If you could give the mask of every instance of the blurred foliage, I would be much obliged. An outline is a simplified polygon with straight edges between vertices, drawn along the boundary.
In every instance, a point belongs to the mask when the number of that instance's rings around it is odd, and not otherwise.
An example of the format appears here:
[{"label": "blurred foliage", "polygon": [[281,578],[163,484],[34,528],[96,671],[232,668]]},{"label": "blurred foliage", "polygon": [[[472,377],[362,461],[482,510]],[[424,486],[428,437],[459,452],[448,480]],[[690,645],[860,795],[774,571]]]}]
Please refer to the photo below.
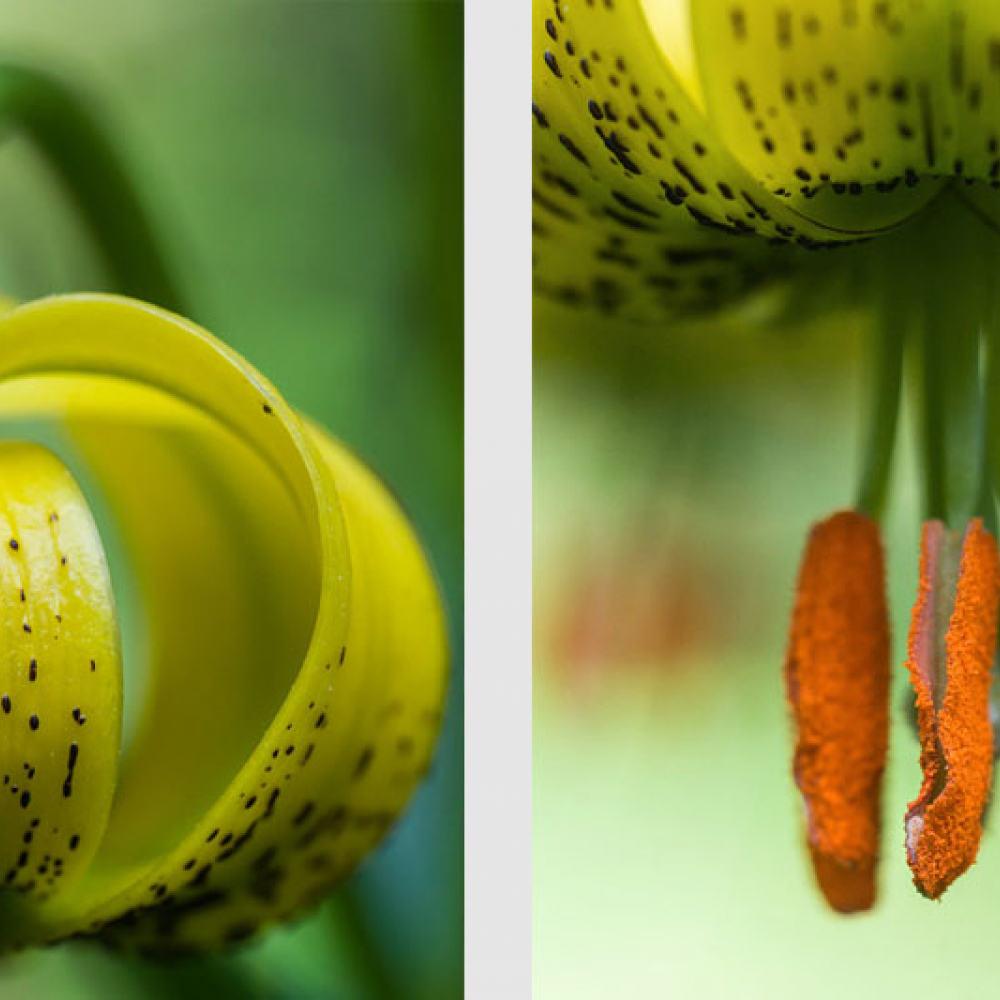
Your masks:
[{"label": "blurred foliage", "polygon": [[[50,70],[82,88],[127,158],[194,319],[228,342],[272,379],[292,404],[321,421],[377,468],[402,498],[430,552],[446,592],[456,664],[449,711],[435,769],[396,831],[346,890],[317,914],[233,955],[164,966],[124,958],[83,943],[11,958],[0,966],[0,995],[65,998],[186,996],[355,998],[391,995],[446,1000],[461,993],[462,861],[461,595],[462,591],[462,6],[451,2],[370,3],[227,0],[95,0],[69,5],[53,0],[17,0],[0,8],[5,56]],[[0,289],[23,300],[56,291],[109,288],[99,258],[47,164],[15,133],[0,146]]]}]

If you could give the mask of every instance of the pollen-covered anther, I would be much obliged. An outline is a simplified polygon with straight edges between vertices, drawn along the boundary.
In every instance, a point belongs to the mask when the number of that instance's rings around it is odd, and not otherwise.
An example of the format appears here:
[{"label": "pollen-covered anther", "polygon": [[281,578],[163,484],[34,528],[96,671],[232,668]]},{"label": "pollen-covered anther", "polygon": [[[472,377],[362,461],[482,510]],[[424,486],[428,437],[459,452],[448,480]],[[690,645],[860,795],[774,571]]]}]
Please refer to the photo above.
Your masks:
[{"label": "pollen-covered anther", "polygon": [[887,753],[889,648],[883,552],[877,523],[857,511],[838,512],[812,528],[800,569],[785,668],[787,693],[796,729],[793,775],[804,799],[807,821],[807,839],[817,880],[830,906],[843,913],[867,910],[875,903],[880,827],[882,777]]},{"label": "pollen-covered anther", "polygon": [[923,530],[919,590],[911,621],[908,667],[916,696],[923,780],[918,798],[909,806],[905,819],[907,857],[918,891],[935,900],[976,860],[991,782],[993,765],[993,736],[989,713],[989,693],[1000,606],[1000,558],[995,538],[974,518],[962,536],[937,521],[926,522]]}]

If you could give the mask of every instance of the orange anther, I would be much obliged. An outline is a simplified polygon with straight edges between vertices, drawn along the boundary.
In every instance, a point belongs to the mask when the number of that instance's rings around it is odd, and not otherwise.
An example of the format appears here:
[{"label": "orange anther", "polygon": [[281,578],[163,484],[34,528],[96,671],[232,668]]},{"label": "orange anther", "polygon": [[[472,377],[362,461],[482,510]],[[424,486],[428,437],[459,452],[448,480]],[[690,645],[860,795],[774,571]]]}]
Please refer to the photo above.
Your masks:
[{"label": "orange anther", "polygon": [[957,537],[937,521],[927,522],[923,528],[919,590],[910,628],[908,669],[916,695],[923,780],[918,798],[910,805],[905,818],[907,856],[917,888],[928,897],[937,899],[976,859],[993,770],[993,737],[988,703],[1000,605],[1000,559],[996,541],[977,517],[968,524],[957,562]]},{"label": "orange anther", "polygon": [[878,525],[862,513],[847,510],[835,514],[812,528],[800,569],[785,669],[787,692],[796,728],[794,776],[805,802],[808,842],[817,879],[830,906],[843,913],[868,909],[874,904],[880,832],[882,776],[887,752],[889,652],[884,563]]}]

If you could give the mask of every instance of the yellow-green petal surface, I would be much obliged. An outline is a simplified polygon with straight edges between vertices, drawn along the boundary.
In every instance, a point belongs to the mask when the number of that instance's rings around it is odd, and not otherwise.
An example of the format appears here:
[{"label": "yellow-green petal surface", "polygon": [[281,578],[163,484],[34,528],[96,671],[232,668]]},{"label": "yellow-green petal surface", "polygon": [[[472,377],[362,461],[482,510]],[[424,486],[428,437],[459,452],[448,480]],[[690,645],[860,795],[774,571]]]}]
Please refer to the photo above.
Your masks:
[{"label": "yellow-green petal surface", "polygon": [[205,949],[242,938],[320,897],[359,864],[392,825],[428,765],[440,719],[447,670],[443,618],[433,577],[407,519],[378,479],[320,428],[304,422],[248,364],[194,324],[143,304],[110,296],[66,296],[23,306],[0,317],[0,427],[12,438],[43,426],[64,448],[122,543],[137,592],[142,641],[135,650],[142,702],[111,780],[117,780],[107,831],[82,877],[48,899],[10,901],[3,936],[10,947],[75,933],[98,933],[118,945],[155,952]]},{"label": "yellow-green petal surface", "polygon": [[[801,264],[804,250],[824,250],[893,230],[911,219],[955,178],[963,194],[985,215],[994,217],[1000,170],[994,112],[1000,99],[1000,12],[988,3],[777,2],[745,3],[716,0],[692,3],[686,19],[649,0],[579,3],[562,0],[534,0],[533,108],[535,289],[538,294],[566,304],[591,308],[622,320],[647,320],[717,309],[785,277]],[[690,22],[691,42],[667,47],[665,32],[685,29]],[[671,53],[684,60],[679,73],[670,62]],[[836,267],[838,255],[831,251],[823,260]]]}]

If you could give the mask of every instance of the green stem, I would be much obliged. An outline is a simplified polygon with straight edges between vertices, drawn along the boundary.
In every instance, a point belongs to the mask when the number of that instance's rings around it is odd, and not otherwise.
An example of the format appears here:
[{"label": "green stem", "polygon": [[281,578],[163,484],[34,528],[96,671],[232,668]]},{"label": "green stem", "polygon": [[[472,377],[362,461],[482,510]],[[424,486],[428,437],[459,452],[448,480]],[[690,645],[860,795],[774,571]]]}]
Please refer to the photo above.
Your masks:
[{"label": "green stem", "polygon": [[921,453],[924,482],[924,520],[936,519],[948,523],[947,458],[946,436],[945,432],[946,418],[942,387],[937,382],[947,361],[947,351],[943,346],[944,339],[933,323],[924,322],[920,337],[920,383]]},{"label": "green stem", "polygon": [[943,198],[932,209],[920,239],[906,245],[907,288],[918,306],[921,319],[920,384],[921,443],[926,517],[940,519],[953,529],[962,531],[972,516],[980,516],[991,531],[996,521],[990,448],[997,437],[987,410],[998,405],[988,381],[996,380],[996,372],[984,371],[984,356],[992,369],[996,352],[990,342],[996,314],[996,275],[1000,262],[1000,249],[995,236],[955,198]]},{"label": "green stem", "polygon": [[992,397],[991,385],[995,391],[1000,374],[996,370],[998,366],[995,345],[990,342],[996,338],[989,325],[983,333],[983,370],[979,395],[981,414],[980,446],[977,493],[974,512],[981,517],[985,528],[997,538],[997,515],[994,488],[993,463],[993,453],[996,430],[994,426],[999,401]]},{"label": "green stem", "polygon": [[984,407],[982,379],[982,335],[989,308],[987,257],[995,252],[983,245],[983,226],[954,202],[939,206],[919,244],[907,248],[908,290],[919,310],[920,434],[926,519],[939,519],[952,529],[962,530],[973,515],[990,513],[983,505],[984,439]]},{"label": "green stem", "polygon": [[176,311],[184,312],[183,299],[158,248],[146,210],[113,143],[84,102],[61,81],[34,69],[4,62],[0,64],[0,126],[16,127],[25,132],[48,160],[76,206],[92,238],[103,255],[117,290]]},{"label": "green stem", "polygon": [[994,305],[984,331],[985,365],[982,389],[983,401],[983,442],[979,505],[983,513],[984,525],[994,536],[998,538],[996,503],[996,474],[1000,467],[1000,455],[997,450],[1000,445],[1000,324]]},{"label": "green stem", "polygon": [[922,339],[922,424],[926,518],[938,518],[954,529],[963,528],[971,517],[980,516],[989,529],[995,524],[992,475],[989,449],[993,436],[989,431],[986,410],[988,404],[982,381],[982,315],[945,318],[943,309],[930,309],[931,322],[924,327]]},{"label": "green stem", "polygon": [[882,312],[879,322],[873,325],[869,334],[870,369],[872,373],[866,428],[864,434],[860,483],[856,506],[876,520],[883,518],[887,499],[893,449],[898,421],[905,336],[904,326],[899,316],[886,307]]}]

